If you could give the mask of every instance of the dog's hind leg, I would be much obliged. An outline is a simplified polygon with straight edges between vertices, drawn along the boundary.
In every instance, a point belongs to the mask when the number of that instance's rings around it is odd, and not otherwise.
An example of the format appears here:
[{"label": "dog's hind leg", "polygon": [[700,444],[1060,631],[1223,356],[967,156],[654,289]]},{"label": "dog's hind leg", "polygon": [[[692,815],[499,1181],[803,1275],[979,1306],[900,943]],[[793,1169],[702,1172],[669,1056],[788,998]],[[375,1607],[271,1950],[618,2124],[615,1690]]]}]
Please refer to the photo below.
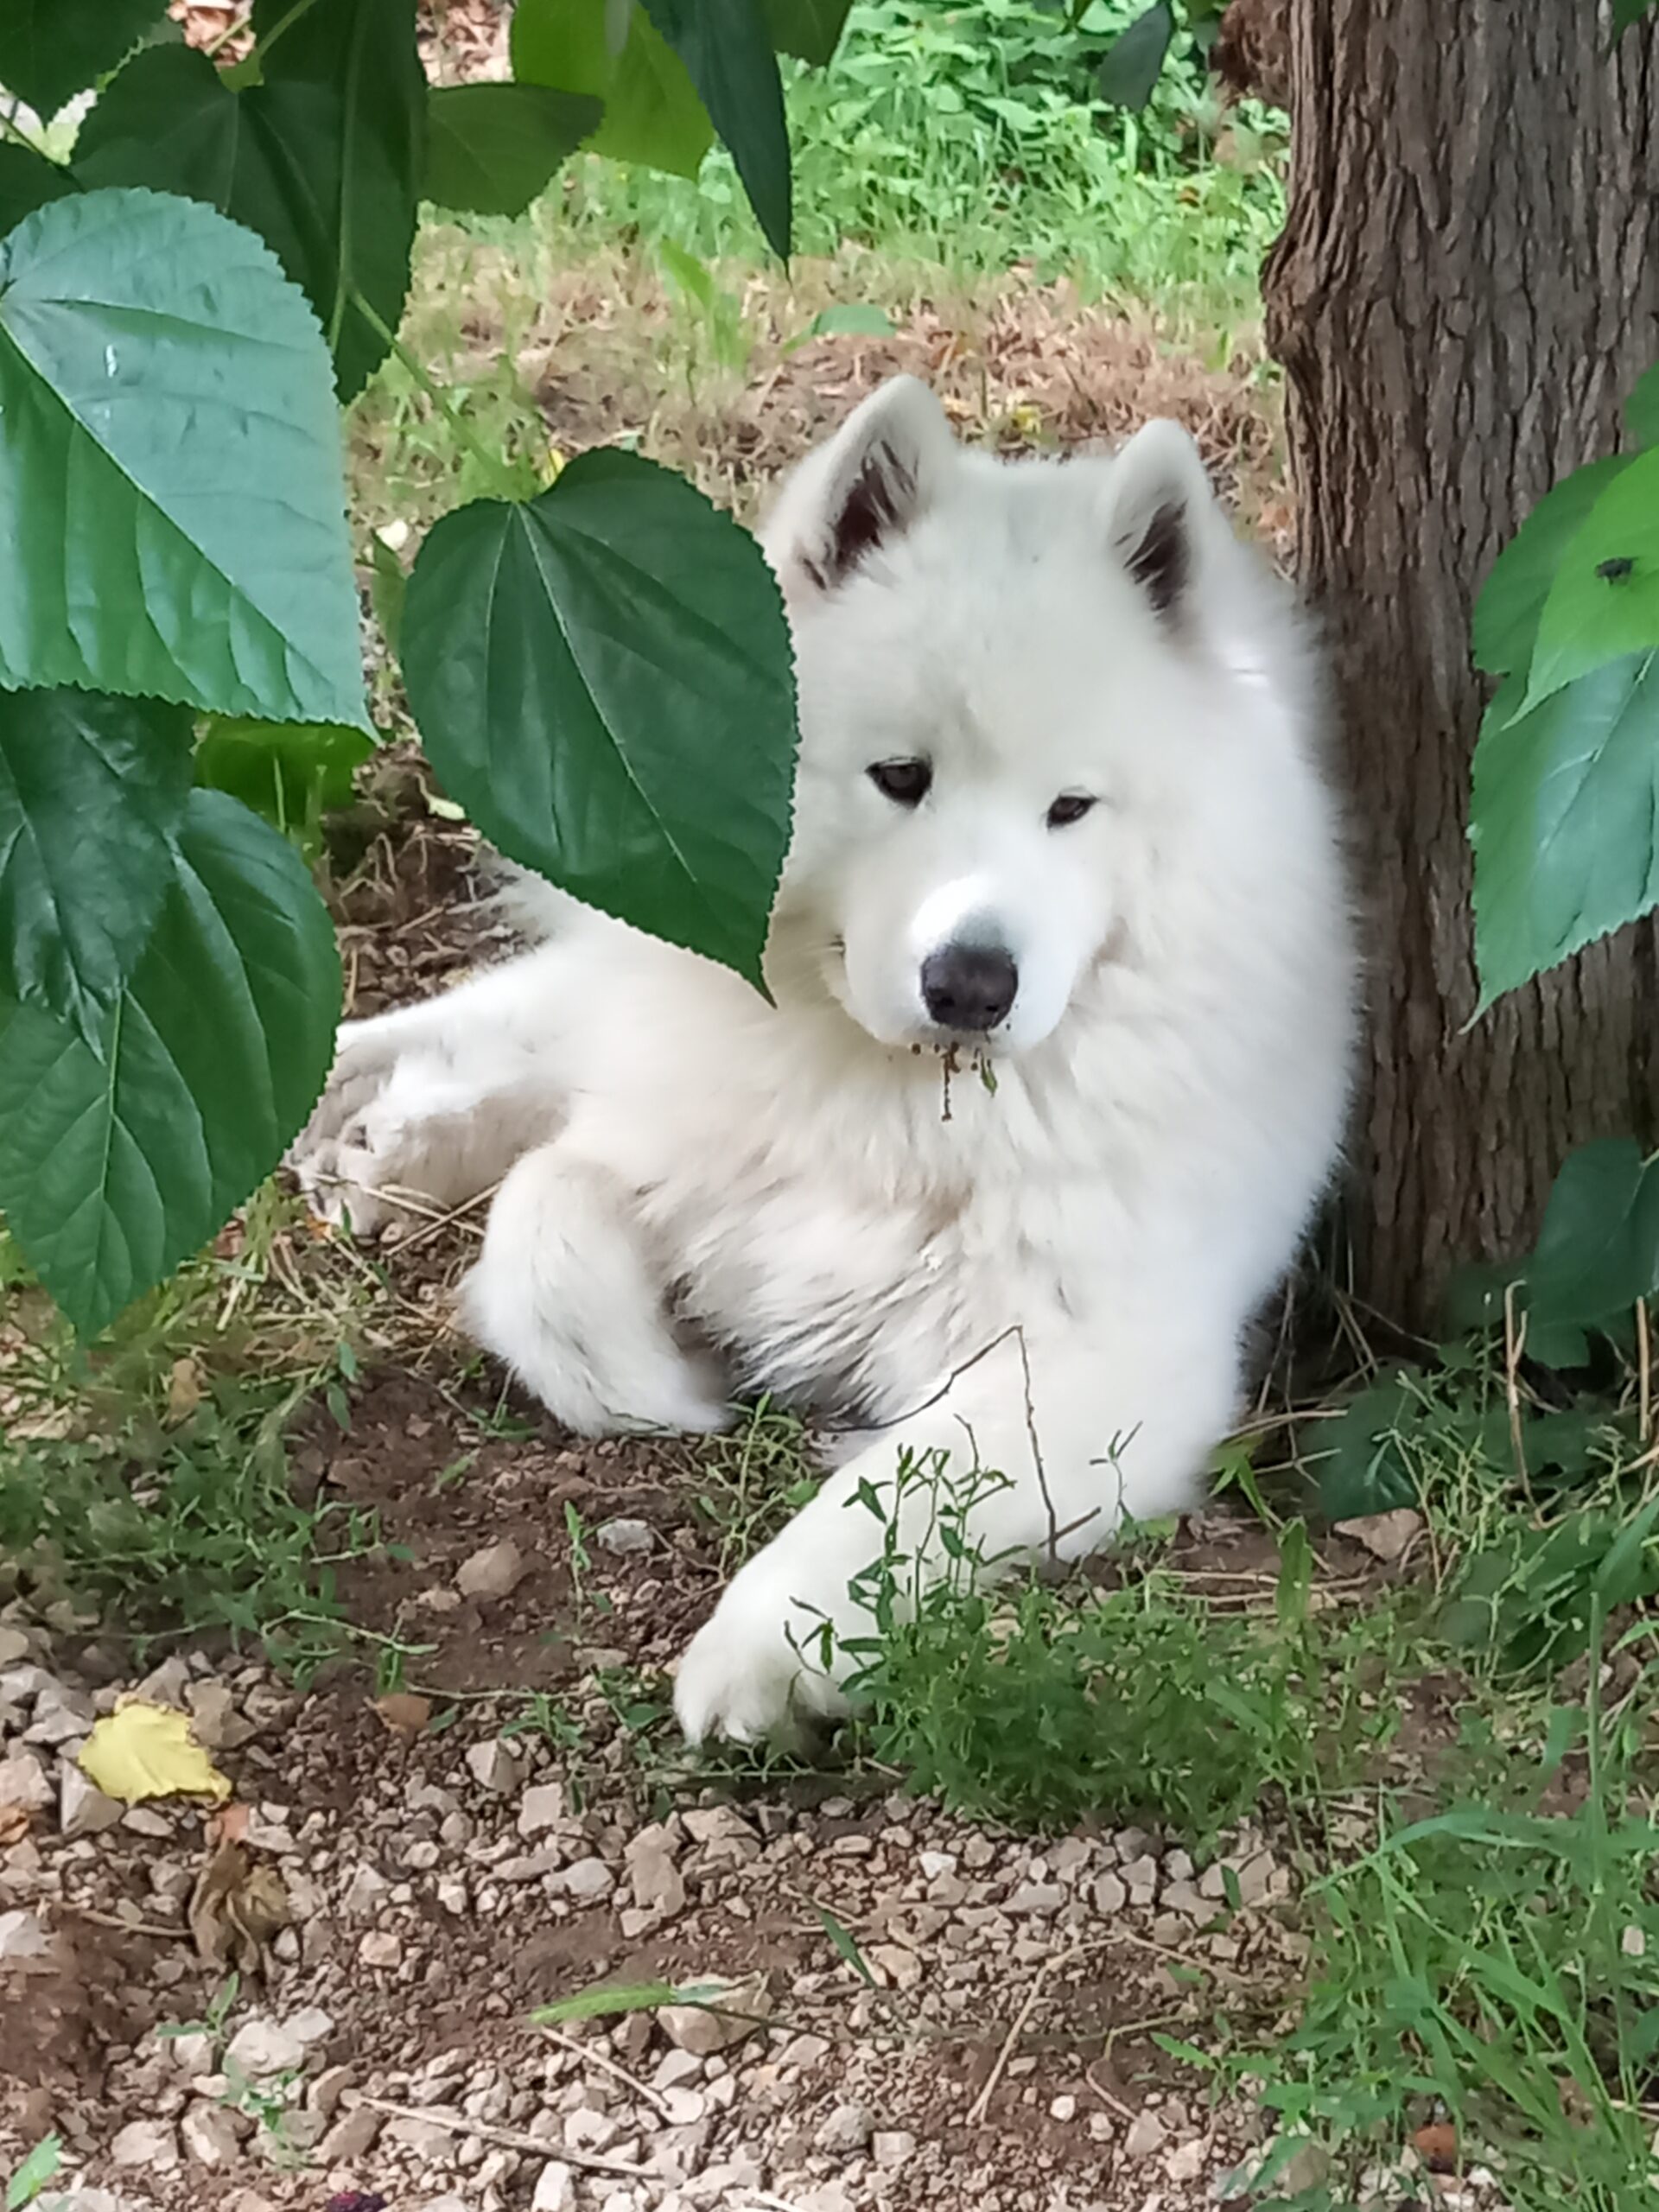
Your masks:
[{"label": "dog's hind leg", "polygon": [[732,1416],[715,1364],[679,1343],[668,1319],[665,1285],[619,1176],[566,1141],[537,1146],[512,1169],[493,1203],[480,1258],[463,1286],[462,1302],[467,1324],[569,1427],[590,1434],[644,1430],[713,1432],[728,1426]]}]

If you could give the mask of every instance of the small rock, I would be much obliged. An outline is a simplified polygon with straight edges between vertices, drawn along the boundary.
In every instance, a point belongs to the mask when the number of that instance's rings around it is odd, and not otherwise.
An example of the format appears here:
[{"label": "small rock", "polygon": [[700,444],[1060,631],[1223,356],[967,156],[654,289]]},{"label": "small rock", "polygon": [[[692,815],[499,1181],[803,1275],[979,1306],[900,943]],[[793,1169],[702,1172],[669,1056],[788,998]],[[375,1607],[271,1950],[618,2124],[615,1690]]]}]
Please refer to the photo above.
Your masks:
[{"label": "small rock", "polygon": [[308,2107],[331,2120],[338,2111],[346,2090],[352,2084],[355,2070],[352,2065],[341,2063],[326,2068],[309,2086],[306,2098]]},{"label": "small rock", "polygon": [[565,1819],[568,1814],[568,1799],[564,1783],[556,1781],[525,1789],[521,1800],[517,1823],[520,1835],[529,1838],[543,1833]]},{"label": "small rock", "polygon": [[817,2149],[831,2154],[848,2155],[864,2150],[870,2143],[874,2131],[872,2118],[866,2107],[857,2103],[845,2103],[836,2107],[818,2130],[815,2139]]},{"label": "small rock", "polygon": [[137,1684],[135,1694],[140,1700],[182,1708],[186,1689],[191,1679],[187,1661],[181,1656],[174,1655],[162,1662]]},{"label": "small rock", "polygon": [[564,2163],[555,2160],[543,2164],[537,2178],[531,2199],[531,2212],[576,2212],[577,2198],[572,2169]]},{"label": "small rock", "polygon": [[1172,2183],[1189,2183],[1198,2179],[1203,2171],[1208,2155],[1208,2144],[1201,2138],[1194,2138],[1177,2146],[1169,2155],[1165,2164],[1166,2174]]},{"label": "small rock", "polygon": [[365,2157],[373,2148],[385,2125],[381,2115],[365,2106],[360,2106],[346,2113],[331,2126],[319,2145],[319,2156],[326,2165],[349,2164]]},{"label": "small rock", "polygon": [[164,2122],[139,2120],[127,2124],[115,2135],[110,2145],[110,2158],[115,2165],[130,2168],[144,2167],[157,2171],[171,2171],[179,2162],[178,2142],[172,2127]]},{"label": "small rock", "polygon": [[1028,1883],[1016,1889],[1007,1900],[1006,1909],[1009,1912],[1043,1916],[1058,1912],[1066,1902],[1066,1892],[1062,1886],[1053,1884]]},{"label": "small rock", "polygon": [[394,1969],[401,1964],[403,1957],[403,1944],[400,1937],[391,1930],[372,1930],[364,1936],[359,1944],[358,1955],[362,1964],[372,1968],[388,1971]]},{"label": "small rock", "polygon": [[46,1808],[53,1802],[54,1791],[42,1761],[34,1751],[16,1747],[0,1764],[0,1809],[19,1808],[28,1813]]},{"label": "small rock", "polygon": [[1162,2147],[1166,2139],[1166,2130],[1155,2113],[1148,2108],[1143,2108],[1135,2117],[1123,2140],[1123,2152],[1127,2157],[1136,2159],[1145,2159],[1156,2154]]},{"label": "small rock", "polygon": [[347,1917],[364,1918],[372,1916],[379,1910],[390,1886],[385,1878],[366,1863],[359,1862],[353,1870],[341,1898],[340,1910]]},{"label": "small rock", "polygon": [[602,1860],[592,1857],[577,1861],[556,1877],[556,1885],[573,1898],[585,1902],[594,1901],[609,1894],[615,1885],[615,1876]]},{"label": "small rock", "polygon": [[101,1834],[119,1824],[124,1808],[97,1788],[78,1766],[67,1764],[61,1769],[59,1800],[59,1817],[61,1832],[67,1837]]},{"label": "small rock", "polygon": [[639,1833],[629,1843],[626,1853],[634,1901],[640,1909],[673,1916],[684,1910],[687,1900],[686,1885],[674,1858],[672,1840],[669,1830],[662,1824],[654,1824]]},{"label": "small rock", "polygon": [[709,2002],[722,2008],[719,2012],[690,2005],[664,2007],[655,2015],[667,2038],[679,2049],[702,2057],[724,2050],[743,2039],[762,2024],[770,2006],[763,1978],[752,1978],[745,1982],[705,1984],[709,1992]]},{"label": "small rock", "polygon": [[918,1855],[918,1866],[923,1876],[930,1881],[942,1875],[954,1873],[957,1865],[957,1856],[955,1853],[936,1850],[923,1850]]},{"label": "small rock", "polygon": [[1421,1514],[1410,1508],[1404,1507],[1333,1523],[1336,1533],[1357,1541],[1382,1562],[1392,1564],[1401,1560],[1425,1524]]},{"label": "small rock", "polygon": [[43,1955],[51,1948],[51,1939],[45,1927],[35,1914],[20,1909],[0,1914],[0,1961],[27,1959]]},{"label": "small rock", "polygon": [[494,1794],[506,1794],[518,1789],[522,1782],[524,1770],[523,1757],[497,1738],[470,1746],[465,1755],[467,1766],[480,1787]]},{"label": "small rock", "polygon": [[620,2123],[608,2113],[584,2107],[569,2113],[564,2123],[563,2139],[566,2148],[573,2153],[589,2155],[604,2152],[615,2144],[622,2132]]},{"label": "small rock", "polygon": [[1063,2094],[1052,2100],[1049,2108],[1051,2116],[1058,2121],[1068,2122],[1075,2119],[1077,2107],[1077,2097],[1069,2094]]},{"label": "small rock", "polygon": [[334,2032],[335,2023],[331,2016],[317,2006],[305,2007],[287,2017],[282,2024],[284,2031],[305,2050],[308,2051],[326,2040]]},{"label": "small rock", "polygon": [[914,2134],[906,2130],[874,2133],[871,2141],[871,2153],[878,2167],[891,2170],[906,2163],[912,2157],[917,2148],[917,2139]]},{"label": "small rock", "polygon": [[239,1747],[255,1732],[251,1724],[235,1713],[232,1688],[220,1681],[210,1681],[189,1683],[185,1691],[185,1702],[193,1718],[194,1734],[205,1749],[229,1750]]},{"label": "small rock", "polygon": [[1128,1893],[1125,1883],[1114,1872],[1107,1872],[1101,1874],[1093,1885],[1092,1897],[1095,1910],[1103,1916],[1112,1916],[1122,1911],[1128,1902]]},{"label": "small rock", "polygon": [[186,2080],[199,2080],[213,2073],[215,2067],[214,2037],[205,2031],[199,2030],[189,2033],[167,2037],[162,2046],[173,2065]]},{"label": "small rock", "polygon": [[180,2134],[186,2156],[203,2165],[216,2169],[233,2163],[239,2155],[239,2141],[229,2113],[216,2104],[196,2102],[188,2108],[181,2123]]},{"label": "small rock", "polygon": [[1122,1870],[1123,1878],[1128,1886],[1130,1903],[1136,1904],[1149,1903],[1156,1891],[1159,1872],[1157,1861],[1148,1853],[1143,1853],[1141,1857],[1124,1865]]},{"label": "small rock", "polygon": [[257,2018],[244,2024],[229,2042],[225,2055],[226,2067],[235,2067],[251,2079],[256,2081],[299,2069],[304,2060],[304,2047],[273,2019]]},{"label": "small rock", "polygon": [[29,1636],[22,1630],[9,1624],[0,1624],[0,1669],[9,1669],[28,1661],[32,1646]]},{"label": "small rock", "polygon": [[517,1586],[526,1571],[526,1563],[518,1546],[509,1538],[479,1550],[464,1561],[455,1575],[455,1586],[464,1597],[487,1601],[505,1599]]},{"label": "small rock", "polygon": [[652,1549],[656,1542],[656,1533],[648,1522],[639,1519],[620,1518],[601,1523],[594,1531],[594,1541],[600,1547],[618,1556],[644,1554]]}]

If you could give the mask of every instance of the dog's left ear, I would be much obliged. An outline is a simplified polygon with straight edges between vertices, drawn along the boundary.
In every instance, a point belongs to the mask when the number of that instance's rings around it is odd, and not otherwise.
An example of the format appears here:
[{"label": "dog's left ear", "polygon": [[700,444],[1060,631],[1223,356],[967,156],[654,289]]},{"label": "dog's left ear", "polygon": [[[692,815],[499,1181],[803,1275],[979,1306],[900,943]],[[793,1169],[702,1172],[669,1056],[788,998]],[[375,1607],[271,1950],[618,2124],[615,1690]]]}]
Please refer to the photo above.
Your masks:
[{"label": "dog's left ear", "polygon": [[785,486],[762,540],[788,598],[832,591],[880,551],[899,539],[931,506],[958,454],[956,440],[936,396],[917,378],[906,375],[890,378],[858,407],[831,441],[799,466]]},{"label": "dog's left ear", "polygon": [[1204,544],[1220,519],[1208,475],[1193,440],[1179,424],[1167,420],[1154,420],[1134,435],[1113,458],[1108,486],[1109,526],[1114,550],[1160,618],[1178,621],[1201,564]]}]

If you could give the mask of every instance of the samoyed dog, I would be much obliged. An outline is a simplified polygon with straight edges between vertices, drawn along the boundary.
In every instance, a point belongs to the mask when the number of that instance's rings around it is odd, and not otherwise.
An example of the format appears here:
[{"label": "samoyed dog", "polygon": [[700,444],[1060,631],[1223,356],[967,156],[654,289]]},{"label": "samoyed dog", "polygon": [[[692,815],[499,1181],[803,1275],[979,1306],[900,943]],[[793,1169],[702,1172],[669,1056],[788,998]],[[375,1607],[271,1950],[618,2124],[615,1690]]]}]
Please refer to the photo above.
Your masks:
[{"label": "samoyed dog", "polygon": [[1323,698],[1307,632],[1266,564],[1235,540],[1186,433],[1152,421],[1111,457],[1006,463],[959,448],[929,391],[899,378],[872,395],[787,483],[765,537],[793,626],[802,726],[794,834],[769,934],[770,1004],[732,974],[558,897],[539,893],[544,943],[429,1003],[346,1027],[333,1079],[296,1158],[319,1206],[372,1232],[395,1185],[453,1205],[503,1179],[463,1300],[469,1329],[574,1431],[719,1430],[739,1397],[763,1391],[828,1425],[840,1460],[815,1499],[732,1580],[678,1667],[677,1707],[687,1735],[756,1738],[843,1708],[844,1638],[869,1631],[852,1586],[883,1548],[880,1501],[913,1574],[942,1569],[937,1486],[898,1473],[970,1474],[968,1541],[988,1561],[1074,1557],[1104,1542],[1118,1522],[1185,1507],[1239,1405],[1246,1324],[1286,1270],[1333,1165],[1349,1091],[1357,972],[1335,806],[1319,761]]}]

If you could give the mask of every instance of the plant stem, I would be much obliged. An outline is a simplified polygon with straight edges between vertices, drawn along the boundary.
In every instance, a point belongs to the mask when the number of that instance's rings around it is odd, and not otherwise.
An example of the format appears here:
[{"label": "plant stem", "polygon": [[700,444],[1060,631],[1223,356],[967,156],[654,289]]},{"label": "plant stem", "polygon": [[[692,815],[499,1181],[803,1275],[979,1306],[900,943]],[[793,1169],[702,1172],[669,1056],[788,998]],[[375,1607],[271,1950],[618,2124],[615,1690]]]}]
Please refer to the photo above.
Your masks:
[{"label": "plant stem", "polygon": [[519,483],[507,462],[484,446],[446,391],[434,381],[426,368],[354,286],[350,296],[353,305],[448,424],[458,441],[497,482],[502,496],[517,503],[522,496]]}]

